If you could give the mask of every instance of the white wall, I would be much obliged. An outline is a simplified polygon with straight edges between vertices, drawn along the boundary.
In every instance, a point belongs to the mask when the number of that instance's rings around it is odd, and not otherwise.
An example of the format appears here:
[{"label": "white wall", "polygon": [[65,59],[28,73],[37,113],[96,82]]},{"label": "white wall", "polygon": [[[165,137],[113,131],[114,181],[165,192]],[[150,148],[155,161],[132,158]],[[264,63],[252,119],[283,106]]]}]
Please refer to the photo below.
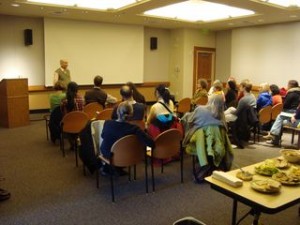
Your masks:
[{"label": "white wall", "polygon": [[[169,80],[168,76],[169,72],[170,54],[170,30],[165,29],[151,28],[145,27],[144,30],[144,82],[152,82],[167,81]],[[150,37],[157,37],[157,50],[151,50],[150,48]]]},{"label": "white wall", "polygon": [[70,66],[72,80],[76,81],[78,84],[89,85],[93,84],[93,79],[95,75],[102,75],[104,79],[103,84],[121,84],[127,81],[131,81],[135,83],[143,83],[144,61],[144,30],[143,26],[131,25],[123,25],[94,22],[45,18],[44,21],[45,59],[46,86],[53,86],[53,76],[54,70],[58,68],[60,59],[68,59]]},{"label": "white wall", "polygon": [[300,66],[300,47],[299,43],[300,39],[300,22],[295,23],[290,23],[274,25],[236,29],[232,31],[232,44],[231,67],[231,73],[240,80],[248,78],[255,84],[258,84],[264,82],[274,83],[280,86],[286,87],[288,80],[293,79],[299,80]]},{"label": "white wall", "polygon": [[183,61],[184,59],[183,68],[183,89],[181,98],[186,97],[192,97],[193,93],[193,83],[194,53],[194,48],[195,46],[200,47],[215,48],[216,41],[215,40],[215,34],[216,33],[207,31],[203,32],[202,30],[192,29],[185,29],[184,32],[184,54]]},{"label": "white wall", "polygon": [[216,77],[215,78],[220,80],[224,82],[226,82],[229,76],[234,76],[235,78],[235,74],[231,74],[231,30],[226,30],[228,31],[221,31],[216,33],[216,74],[215,72]]},{"label": "white wall", "polygon": [[[43,27],[43,23],[42,19],[8,16],[0,15],[0,81],[4,78],[16,78],[20,77],[24,78],[28,78],[29,85],[39,85],[44,84],[44,56]],[[33,45],[27,46],[24,45],[24,29],[32,29],[33,33]]]}]

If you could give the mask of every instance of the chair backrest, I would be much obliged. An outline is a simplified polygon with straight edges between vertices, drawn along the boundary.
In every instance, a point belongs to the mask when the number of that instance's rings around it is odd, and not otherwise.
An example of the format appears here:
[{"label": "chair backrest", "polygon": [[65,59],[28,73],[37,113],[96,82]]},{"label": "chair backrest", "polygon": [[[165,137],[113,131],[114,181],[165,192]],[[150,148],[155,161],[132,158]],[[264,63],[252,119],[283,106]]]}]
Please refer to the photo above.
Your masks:
[{"label": "chair backrest", "polygon": [[170,157],[178,155],[180,151],[181,146],[182,134],[178,129],[170,129],[165,131],[158,135],[155,139],[155,147],[152,151],[152,155],[154,158],[163,159],[170,158]]},{"label": "chair backrest", "polygon": [[102,131],[104,124],[105,120],[96,120],[91,122],[91,131],[93,142],[95,154],[98,155],[100,152],[100,148],[102,141],[102,136],[101,138]]},{"label": "chair backrest", "polygon": [[201,97],[197,100],[195,104],[198,105],[206,105],[208,101],[208,97],[203,97],[205,96]]},{"label": "chair backrest", "polygon": [[84,106],[83,111],[88,115],[89,119],[92,119],[96,117],[97,113],[98,113],[103,110],[103,106],[97,102],[93,102],[91,103],[90,103]]},{"label": "chair backrest", "polygon": [[111,120],[112,115],[113,111],[113,108],[107,108],[109,109],[105,109],[101,111],[99,111],[101,112],[97,114],[96,119],[97,120]]},{"label": "chair backrest", "polygon": [[275,105],[272,107],[272,114],[271,112],[272,116],[272,120],[276,120],[276,117],[281,113],[283,108],[283,104],[281,103],[279,103]]},{"label": "chair backrest", "polygon": [[128,123],[136,125],[139,127],[144,131],[146,128],[145,121],[143,120],[129,120]]},{"label": "chair backrest", "polygon": [[191,109],[191,99],[189,98],[185,98],[181,99],[178,103],[177,112],[180,113],[185,113],[190,111]]},{"label": "chair backrest", "polygon": [[258,114],[258,116],[260,124],[264,124],[269,122],[271,121],[271,117],[272,107],[270,106],[265,106],[267,107],[263,107],[262,110],[261,108]]},{"label": "chair backrest", "polygon": [[115,166],[122,167],[126,167],[135,165],[145,159],[145,154],[146,148],[144,144],[138,139],[136,135],[127,135],[114,143],[111,149],[112,154],[113,152],[112,160],[112,164]]},{"label": "chair backrest", "polygon": [[88,116],[85,112],[79,111],[73,111],[68,113],[63,117],[63,118],[61,122],[62,126],[62,131],[66,133],[70,133],[77,134],[81,132],[87,124],[89,120]]}]

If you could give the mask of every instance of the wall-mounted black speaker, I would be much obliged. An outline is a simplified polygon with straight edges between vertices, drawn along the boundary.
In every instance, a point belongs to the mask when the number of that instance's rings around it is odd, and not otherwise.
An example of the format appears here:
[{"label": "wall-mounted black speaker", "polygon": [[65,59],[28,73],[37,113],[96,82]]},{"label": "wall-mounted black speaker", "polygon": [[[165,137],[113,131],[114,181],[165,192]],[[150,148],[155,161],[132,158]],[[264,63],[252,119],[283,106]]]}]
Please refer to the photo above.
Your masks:
[{"label": "wall-mounted black speaker", "polygon": [[24,32],[24,43],[26,46],[34,44],[33,43],[33,36],[32,29],[25,29]]},{"label": "wall-mounted black speaker", "polygon": [[152,50],[156,50],[157,48],[158,41],[157,37],[150,37],[150,49]]}]

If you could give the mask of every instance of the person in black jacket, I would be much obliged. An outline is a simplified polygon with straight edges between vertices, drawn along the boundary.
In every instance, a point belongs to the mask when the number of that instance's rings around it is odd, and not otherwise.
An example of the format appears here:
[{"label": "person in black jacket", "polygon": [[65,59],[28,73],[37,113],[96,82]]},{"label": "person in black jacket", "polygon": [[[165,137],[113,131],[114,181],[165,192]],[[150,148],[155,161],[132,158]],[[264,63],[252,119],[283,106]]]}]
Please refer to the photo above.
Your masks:
[{"label": "person in black jacket", "polygon": [[290,80],[288,83],[288,90],[284,100],[283,107],[283,113],[280,113],[277,117],[271,128],[271,129],[268,135],[264,136],[264,138],[268,139],[267,143],[270,144],[277,146],[280,145],[281,133],[283,123],[287,120],[290,120],[292,116],[296,113],[297,108],[300,102],[300,88],[297,81],[295,80]]}]

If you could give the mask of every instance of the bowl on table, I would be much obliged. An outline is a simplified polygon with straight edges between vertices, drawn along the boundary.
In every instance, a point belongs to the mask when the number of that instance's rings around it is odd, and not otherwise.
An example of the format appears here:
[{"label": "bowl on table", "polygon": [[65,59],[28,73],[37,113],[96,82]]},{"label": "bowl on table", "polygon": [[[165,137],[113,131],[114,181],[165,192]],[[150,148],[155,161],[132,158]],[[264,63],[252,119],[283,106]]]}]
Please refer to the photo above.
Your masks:
[{"label": "bowl on table", "polygon": [[288,162],[293,163],[300,163],[300,150],[288,149],[284,149],[280,151],[281,154]]}]

